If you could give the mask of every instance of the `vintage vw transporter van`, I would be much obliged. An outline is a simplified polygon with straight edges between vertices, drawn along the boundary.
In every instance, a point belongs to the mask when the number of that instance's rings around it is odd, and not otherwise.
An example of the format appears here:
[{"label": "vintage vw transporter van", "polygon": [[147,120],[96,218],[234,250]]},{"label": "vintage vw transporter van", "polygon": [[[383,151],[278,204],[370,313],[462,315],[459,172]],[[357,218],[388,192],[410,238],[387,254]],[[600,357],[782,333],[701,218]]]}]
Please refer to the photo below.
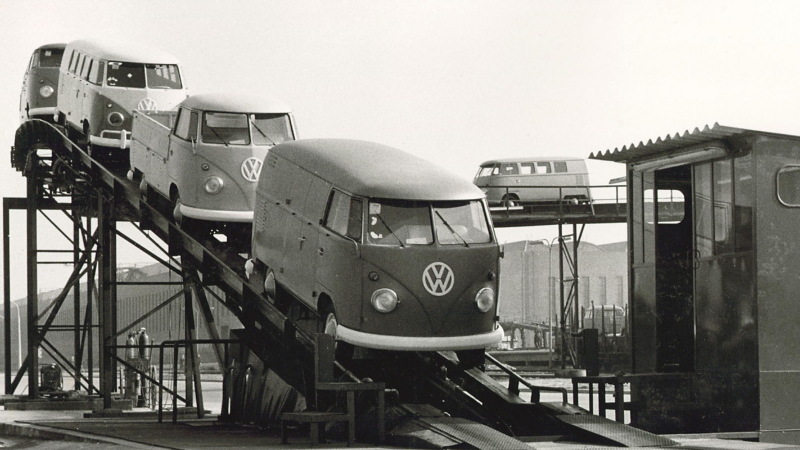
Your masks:
[{"label": "vintage vw transporter van", "polygon": [[23,122],[30,119],[52,120],[56,105],[59,74],[59,69],[66,44],[51,44],[39,47],[33,53],[24,77],[20,100],[20,121]]},{"label": "vintage vw transporter van", "polygon": [[141,178],[141,190],[153,189],[172,202],[176,219],[180,221],[184,217],[206,221],[231,222],[252,222],[256,188],[266,154],[273,145],[295,139],[295,128],[290,108],[278,100],[249,95],[225,94],[204,94],[192,96],[180,103],[177,112],[154,112],[136,111],[131,146],[131,179]]},{"label": "vintage vw transporter van", "polygon": [[169,111],[188,96],[186,86],[177,58],[159,49],[104,40],[100,41],[78,40],[67,44],[60,69],[57,109],[55,119],[59,123],[64,124],[72,137],[85,143],[99,158],[127,162],[133,110]]},{"label": "vintage vw transporter van", "polygon": [[479,350],[482,359],[483,350],[500,342],[504,332],[497,322],[498,260],[500,251],[482,192],[473,185],[421,159],[391,147],[365,141],[317,139],[285,143],[271,148],[258,186],[252,243],[253,269],[263,275],[266,295],[293,295],[319,313],[319,330],[336,336],[338,340],[361,347],[394,350]]},{"label": "vintage vw transporter van", "polygon": [[588,171],[584,160],[580,158],[560,157],[537,157],[524,159],[497,159],[482,163],[473,183],[485,193],[490,205],[514,206],[525,203],[538,203],[566,201],[576,201],[583,202],[591,200],[589,189]]}]

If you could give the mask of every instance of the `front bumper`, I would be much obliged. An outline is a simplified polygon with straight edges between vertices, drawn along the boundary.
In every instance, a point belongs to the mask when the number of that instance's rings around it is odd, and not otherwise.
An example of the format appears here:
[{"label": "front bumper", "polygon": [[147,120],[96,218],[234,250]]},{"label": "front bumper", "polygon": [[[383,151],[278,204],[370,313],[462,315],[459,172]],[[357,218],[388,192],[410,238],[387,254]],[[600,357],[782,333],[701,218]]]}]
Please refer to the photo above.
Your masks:
[{"label": "front bumper", "polygon": [[503,338],[504,332],[501,326],[497,325],[494,331],[475,335],[439,337],[394,336],[360,332],[343,326],[340,323],[337,327],[337,337],[345,342],[362,347],[375,349],[409,351],[430,351],[483,349],[497,345]]},{"label": "front bumper", "polygon": [[181,214],[185,217],[196,219],[209,221],[232,222],[253,222],[253,211],[237,211],[215,210],[196,208],[181,204],[180,207]]}]

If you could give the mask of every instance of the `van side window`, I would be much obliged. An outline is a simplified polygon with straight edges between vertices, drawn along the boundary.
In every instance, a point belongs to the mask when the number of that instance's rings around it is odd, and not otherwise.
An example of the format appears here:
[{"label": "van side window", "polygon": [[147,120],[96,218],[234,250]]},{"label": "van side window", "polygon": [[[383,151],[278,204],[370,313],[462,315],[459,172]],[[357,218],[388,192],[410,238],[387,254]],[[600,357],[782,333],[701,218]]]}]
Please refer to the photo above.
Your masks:
[{"label": "van side window", "polygon": [[72,55],[71,53],[70,63],[68,69],[70,73],[74,73],[76,68],[78,59],[80,54],[76,51],[73,50]]},{"label": "van side window", "polygon": [[94,61],[91,57],[87,57],[84,64],[80,77],[83,79],[88,81],[89,75],[90,72],[93,65]]},{"label": "van side window", "polygon": [[536,165],[536,169],[537,173],[552,173],[551,169],[550,164],[549,162],[537,162]]},{"label": "van side window", "polygon": [[362,202],[336,190],[332,190],[325,216],[324,226],[337,233],[355,240],[360,240],[361,236],[363,206]]},{"label": "van side window", "polygon": [[519,171],[518,167],[516,163],[504,163],[500,165],[500,175],[518,175]]},{"label": "van side window", "polygon": [[535,173],[535,168],[533,163],[521,163],[520,166],[520,174],[523,175],[530,175]]},{"label": "van side window", "polygon": [[554,161],[553,164],[554,172],[557,173],[565,173],[569,170],[567,170],[567,165],[566,161]]},{"label": "van side window", "polygon": [[83,67],[85,63],[86,59],[86,55],[82,54],[80,54],[80,55],[77,66],[76,65],[75,75],[79,77],[80,77],[83,70]]},{"label": "van side window", "polygon": [[90,70],[88,77],[88,81],[93,84],[98,85],[102,83],[103,74],[102,71],[104,65],[102,61],[94,61]]},{"label": "van side window", "polygon": [[198,112],[192,112],[182,107],[179,111],[179,115],[174,132],[175,136],[183,140],[188,141],[196,139],[197,134]]}]

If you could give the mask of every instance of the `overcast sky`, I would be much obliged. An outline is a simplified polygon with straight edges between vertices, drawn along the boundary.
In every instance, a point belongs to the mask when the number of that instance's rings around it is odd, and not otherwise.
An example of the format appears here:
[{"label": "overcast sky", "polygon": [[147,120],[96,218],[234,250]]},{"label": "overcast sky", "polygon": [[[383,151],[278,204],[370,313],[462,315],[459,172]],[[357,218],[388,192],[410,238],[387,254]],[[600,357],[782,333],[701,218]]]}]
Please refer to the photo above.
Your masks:
[{"label": "overcast sky", "polygon": [[[372,140],[409,151],[470,180],[481,161],[501,157],[532,155],[581,156],[714,123],[800,135],[800,27],[796,26],[800,4],[795,2],[595,1],[219,1],[50,1],[4,0],[0,2],[0,56],[0,151],[8,152],[18,125],[19,94],[24,71],[32,51],[40,45],[89,38],[130,39],[161,47],[181,60],[190,92],[243,91],[279,98],[293,108],[302,138],[336,137]],[[0,184],[3,196],[24,196],[24,177],[11,169],[7,152],[0,161]],[[601,243],[625,239],[624,226],[587,226],[584,240]],[[552,238],[557,231],[549,227],[499,232],[501,240]],[[592,163],[592,184],[606,184],[610,178],[625,174],[622,165]],[[11,238],[24,250],[24,228],[14,227]],[[14,298],[24,293],[24,277],[12,283]],[[11,258],[20,266],[13,271],[24,276],[24,258]]]}]

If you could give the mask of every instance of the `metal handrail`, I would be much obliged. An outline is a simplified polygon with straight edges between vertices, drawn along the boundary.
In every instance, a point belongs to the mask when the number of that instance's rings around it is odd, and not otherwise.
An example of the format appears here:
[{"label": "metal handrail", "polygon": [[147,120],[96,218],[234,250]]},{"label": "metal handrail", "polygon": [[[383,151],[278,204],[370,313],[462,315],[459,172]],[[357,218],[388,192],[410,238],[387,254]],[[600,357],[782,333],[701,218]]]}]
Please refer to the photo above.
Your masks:
[{"label": "metal handrail", "polygon": [[[560,392],[562,395],[562,399],[563,403],[567,404],[568,394],[567,389],[565,388],[538,386],[533,385],[513,371],[509,366],[501,362],[490,354],[486,353],[485,357],[490,363],[494,364],[509,376],[509,389],[516,394],[519,395],[519,383],[523,384],[531,390],[531,403],[535,402],[539,402],[539,391]],[[534,401],[534,391],[536,394],[536,400]]]},{"label": "metal handrail", "polygon": [[[189,345],[204,344],[224,344],[224,365],[227,366],[228,362],[228,345],[234,343],[240,343],[241,341],[233,339],[223,339],[219,340],[211,339],[197,339],[195,340],[170,340],[164,341],[158,344],[159,352],[159,397],[158,422],[163,423],[163,392],[166,388],[163,385],[164,349],[168,346],[173,346],[173,392],[176,392],[173,396],[173,423],[177,423],[177,404],[178,398],[177,393],[178,389],[177,384],[178,346],[188,347]],[[224,367],[222,371],[223,377],[223,395],[224,395],[226,384],[227,372]],[[188,398],[191,394],[187,392],[186,397]],[[202,413],[198,410],[198,414]]]}]

